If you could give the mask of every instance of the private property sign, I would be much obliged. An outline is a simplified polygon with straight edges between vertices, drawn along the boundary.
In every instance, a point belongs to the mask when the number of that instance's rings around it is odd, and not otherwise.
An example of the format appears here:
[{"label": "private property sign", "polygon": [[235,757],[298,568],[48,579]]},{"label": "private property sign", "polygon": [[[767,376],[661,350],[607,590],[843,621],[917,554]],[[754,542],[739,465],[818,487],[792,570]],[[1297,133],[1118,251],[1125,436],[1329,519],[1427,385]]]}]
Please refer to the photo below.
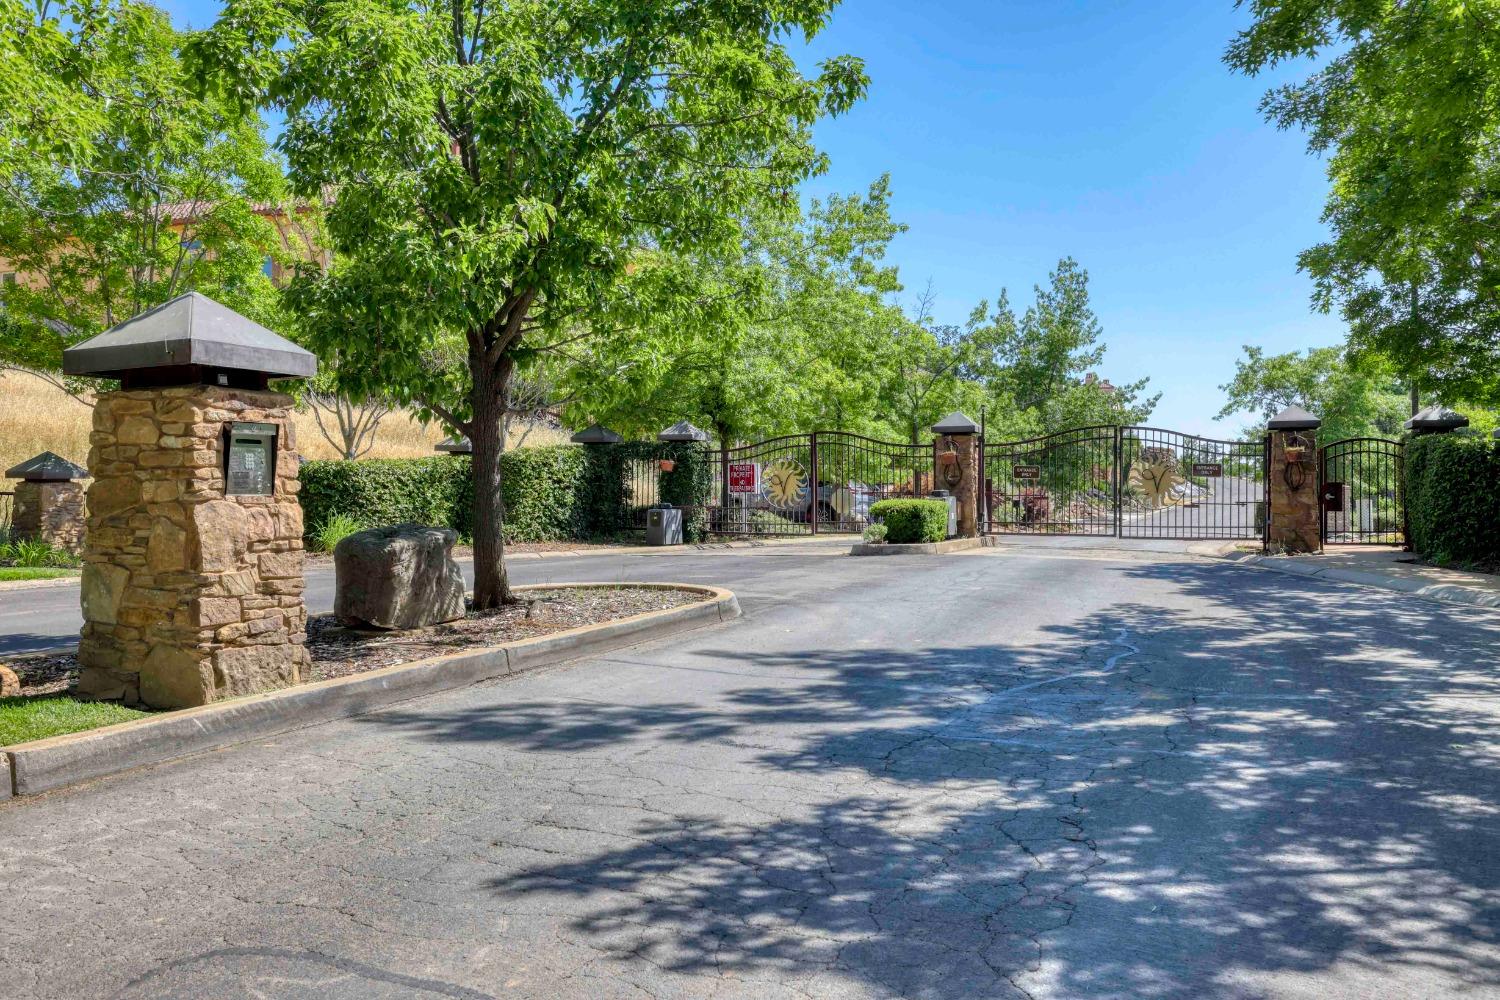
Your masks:
[{"label": "private property sign", "polygon": [[730,495],[752,495],[760,493],[760,467],[758,463],[735,463],[729,465],[728,470],[729,491]]}]

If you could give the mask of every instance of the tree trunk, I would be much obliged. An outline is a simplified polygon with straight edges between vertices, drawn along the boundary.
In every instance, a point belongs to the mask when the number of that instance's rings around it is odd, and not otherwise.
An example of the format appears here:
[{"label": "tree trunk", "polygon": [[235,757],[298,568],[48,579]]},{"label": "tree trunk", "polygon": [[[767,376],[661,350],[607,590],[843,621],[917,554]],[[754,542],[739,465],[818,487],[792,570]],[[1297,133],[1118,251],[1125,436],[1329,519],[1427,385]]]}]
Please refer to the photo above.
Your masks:
[{"label": "tree trunk", "polygon": [[1414,378],[1410,384],[1409,392],[1410,406],[1410,416],[1415,417],[1420,408],[1420,396],[1418,384]]},{"label": "tree trunk", "polygon": [[488,365],[471,365],[473,384],[471,400],[472,418],[470,433],[474,487],[473,547],[474,559],[474,609],[480,610],[494,609],[513,601],[504,564],[503,525],[500,460],[503,449],[501,429],[505,381],[509,374],[509,365],[503,365],[501,371],[492,375],[484,371]]}]

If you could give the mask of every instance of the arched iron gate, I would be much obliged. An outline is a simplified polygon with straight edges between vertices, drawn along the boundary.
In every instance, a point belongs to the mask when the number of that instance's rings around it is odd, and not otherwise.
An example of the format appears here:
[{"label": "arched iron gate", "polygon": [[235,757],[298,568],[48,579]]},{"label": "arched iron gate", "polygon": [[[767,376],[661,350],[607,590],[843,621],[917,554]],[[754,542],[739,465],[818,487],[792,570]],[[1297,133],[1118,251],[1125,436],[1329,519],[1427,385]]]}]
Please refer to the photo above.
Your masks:
[{"label": "arched iron gate", "polygon": [[933,443],[914,444],[882,441],[847,432],[823,431],[780,437],[730,448],[716,447],[712,455],[714,494],[709,510],[709,531],[724,535],[773,536],[861,532],[870,522],[869,507],[886,498],[925,496],[935,487],[935,457]]},{"label": "arched iron gate", "polygon": [[1098,425],[1058,432],[1038,438],[1012,442],[986,441],[982,447],[982,526],[985,533],[1066,535],[1177,539],[1263,540],[1266,526],[1268,453],[1266,439],[1237,441],[1212,439],[1165,429],[1137,426]]},{"label": "arched iron gate", "polygon": [[1333,442],[1319,449],[1319,491],[1323,542],[1327,544],[1360,544],[1405,545],[1407,537],[1403,486],[1403,446],[1400,441],[1373,437],[1356,437]]}]

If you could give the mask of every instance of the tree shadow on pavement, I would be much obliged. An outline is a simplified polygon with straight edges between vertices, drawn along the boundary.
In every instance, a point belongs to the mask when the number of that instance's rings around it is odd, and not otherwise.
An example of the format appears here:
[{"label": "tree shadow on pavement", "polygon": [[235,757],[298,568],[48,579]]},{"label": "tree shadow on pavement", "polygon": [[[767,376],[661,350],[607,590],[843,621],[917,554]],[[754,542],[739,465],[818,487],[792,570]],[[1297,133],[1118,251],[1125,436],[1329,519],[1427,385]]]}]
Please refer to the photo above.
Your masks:
[{"label": "tree shadow on pavement", "polygon": [[730,742],[752,781],[792,775],[797,793],[746,799],[714,816],[651,815],[608,830],[628,844],[561,857],[506,856],[490,888],[510,904],[570,913],[571,927],[597,950],[675,973],[777,979],[860,983],[897,996],[1259,997],[1274,992],[1422,995],[1500,989],[1500,677],[1500,617],[1314,581],[1191,561],[1120,566],[1121,592],[1138,598],[1045,630],[1045,643],[917,649],[699,650],[707,659],[744,668],[744,680],[711,705],[541,702],[448,713],[386,713],[376,719],[435,740],[492,743],[527,752],[617,748],[621,761],[601,764],[625,791],[647,780],[628,759],[636,744]]}]

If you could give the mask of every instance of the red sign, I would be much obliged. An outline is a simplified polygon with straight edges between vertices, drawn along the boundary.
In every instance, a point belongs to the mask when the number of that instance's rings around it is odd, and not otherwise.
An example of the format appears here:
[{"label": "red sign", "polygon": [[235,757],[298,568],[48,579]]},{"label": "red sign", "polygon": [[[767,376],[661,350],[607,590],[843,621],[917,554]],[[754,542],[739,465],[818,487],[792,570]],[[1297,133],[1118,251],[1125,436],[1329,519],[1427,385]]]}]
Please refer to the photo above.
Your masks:
[{"label": "red sign", "polygon": [[741,464],[730,464],[728,473],[729,479],[729,491],[731,495],[759,494],[760,490],[760,471],[758,463],[745,463]]}]

